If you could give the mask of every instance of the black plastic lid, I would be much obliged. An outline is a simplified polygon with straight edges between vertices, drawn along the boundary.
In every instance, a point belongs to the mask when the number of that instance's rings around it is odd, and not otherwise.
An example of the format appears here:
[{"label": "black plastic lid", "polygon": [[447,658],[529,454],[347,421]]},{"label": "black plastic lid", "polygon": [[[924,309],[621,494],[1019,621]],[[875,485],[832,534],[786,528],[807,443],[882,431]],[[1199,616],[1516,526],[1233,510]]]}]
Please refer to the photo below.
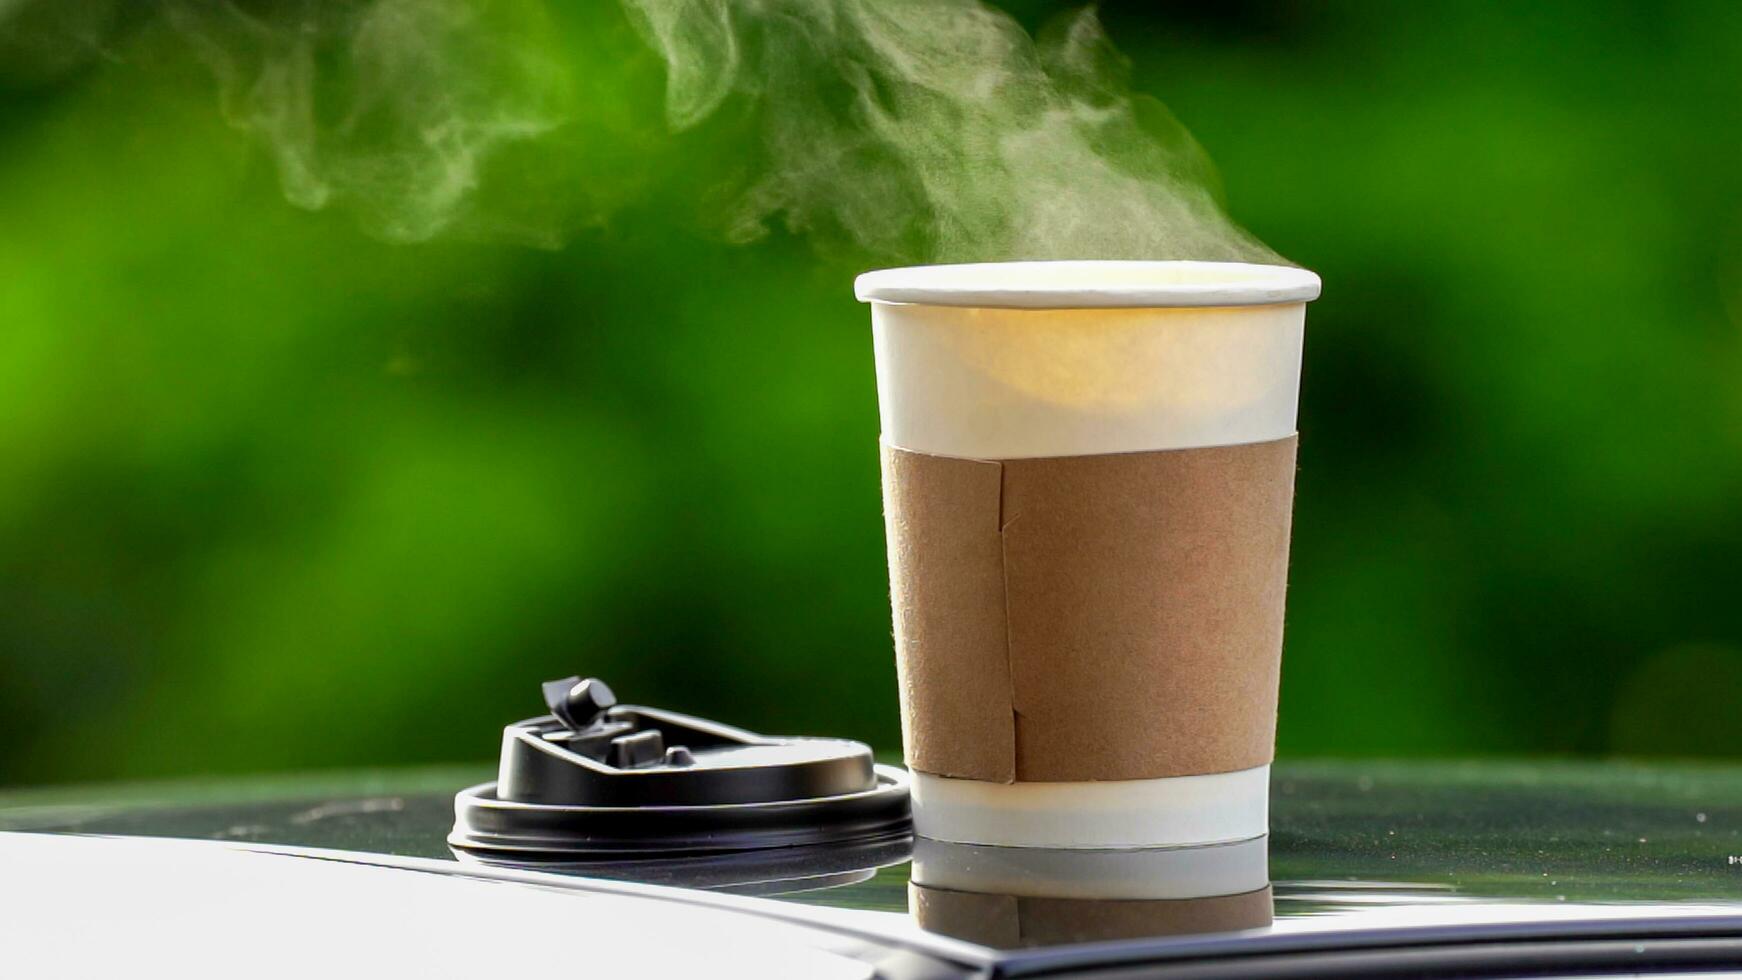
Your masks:
[{"label": "black plastic lid", "polygon": [[534,860],[703,854],[800,845],[861,842],[906,835],[910,828],[907,776],[898,768],[875,765],[869,747],[849,740],[765,736],[679,713],[617,703],[610,689],[599,680],[570,677],[543,685],[548,714],[505,727],[498,781],[465,789],[455,796],[456,821],[449,843],[470,852]]}]

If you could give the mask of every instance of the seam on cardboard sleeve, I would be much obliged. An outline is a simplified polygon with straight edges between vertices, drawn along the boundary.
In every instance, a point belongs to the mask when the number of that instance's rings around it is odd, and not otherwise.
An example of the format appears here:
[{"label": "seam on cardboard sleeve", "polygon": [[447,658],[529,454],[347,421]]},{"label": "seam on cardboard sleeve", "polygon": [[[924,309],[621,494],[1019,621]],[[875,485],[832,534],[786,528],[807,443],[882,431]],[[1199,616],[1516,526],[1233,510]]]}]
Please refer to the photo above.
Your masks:
[{"label": "seam on cardboard sleeve", "polygon": [[1004,646],[1007,685],[1006,702],[1011,713],[1009,758],[1010,783],[1017,782],[1021,770],[1020,731],[1022,719],[1016,708],[1016,678],[1013,649],[1013,628],[1011,620],[1008,543],[1004,532],[1022,515],[1009,515],[1006,510],[1009,499],[1007,483],[1011,469],[1002,462],[998,462],[999,470],[999,537],[1000,575],[1003,585],[1004,627]]}]

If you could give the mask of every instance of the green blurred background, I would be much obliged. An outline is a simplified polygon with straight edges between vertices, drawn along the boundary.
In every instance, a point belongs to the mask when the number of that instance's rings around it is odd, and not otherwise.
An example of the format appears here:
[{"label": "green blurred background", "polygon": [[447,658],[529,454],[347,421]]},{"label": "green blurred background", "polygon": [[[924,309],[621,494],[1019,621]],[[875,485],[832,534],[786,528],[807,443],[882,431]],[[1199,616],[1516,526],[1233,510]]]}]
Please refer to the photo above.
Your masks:
[{"label": "green blurred background", "polygon": [[[851,297],[851,276],[884,258],[782,232],[733,246],[716,229],[721,179],[753,158],[744,126],[728,116],[674,136],[661,119],[663,68],[611,4],[558,5],[525,32],[587,83],[573,125],[529,155],[493,162],[478,187],[534,244],[471,227],[421,245],[385,242],[366,201],[288,204],[271,153],[226,123],[211,72],[147,4],[0,0],[0,592],[0,783],[19,783],[491,758],[500,724],[536,711],[536,681],[574,671],[604,675],[622,695],[769,730],[898,742],[876,454],[877,424],[867,314]],[[1742,3],[1342,3],[1106,4],[1101,13],[1140,90],[1164,100],[1216,159],[1234,218],[1327,283],[1310,312],[1279,751],[1285,756],[1519,753],[1742,755]],[[1032,30],[1067,5],[1007,5]],[[569,230],[560,248],[539,247],[544,220]]]}]

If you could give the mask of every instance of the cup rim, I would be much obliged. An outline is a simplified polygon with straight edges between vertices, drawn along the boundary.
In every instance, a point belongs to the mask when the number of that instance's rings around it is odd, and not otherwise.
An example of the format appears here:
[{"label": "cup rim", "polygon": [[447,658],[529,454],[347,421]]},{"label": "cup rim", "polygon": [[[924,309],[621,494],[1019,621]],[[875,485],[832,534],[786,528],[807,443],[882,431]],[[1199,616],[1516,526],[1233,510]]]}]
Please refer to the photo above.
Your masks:
[{"label": "cup rim", "polygon": [[1290,266],[1234,262],[1170,260],[1045,260],[910,266],[866,272],[855,279],[855,295],[862,302],[967,307],[1029,309],[1213,307],[1290,304],[1311,301],[1320,296],[1321,278],[1307,270]]}]

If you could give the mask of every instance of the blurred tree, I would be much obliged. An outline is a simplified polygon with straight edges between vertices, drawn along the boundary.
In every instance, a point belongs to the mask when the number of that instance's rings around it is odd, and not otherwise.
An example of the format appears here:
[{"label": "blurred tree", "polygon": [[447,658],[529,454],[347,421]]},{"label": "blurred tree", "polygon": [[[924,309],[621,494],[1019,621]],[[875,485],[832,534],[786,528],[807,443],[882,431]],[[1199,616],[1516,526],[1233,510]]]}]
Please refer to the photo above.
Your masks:
[{"label": "blurred tree", "polygon": [[[17,782],[489,757],[497,725],[534,709],[534,681],[576,670],[605,675],[625,697],[708,713],[768,731],[827,732],[897,744],[869,342],[848,281],[869,259],[838,243],[822,253],[779,229],[749,246],[716,240],[722,188],[743,177],[752,130],[729,110],[680,135],[664,132],[661,64],[608,4],[531,10],[535,54],[577,88],[553,143],[529,144],[476,173],[491,213],[558,219],[561,248],[504,243],[488,222],[464,222],[421,245],[381,242],[378,215],[343,199],[312,213],[287,203],[273,156],[227,122],[210,69],[186,36],[132,4],[0,1],[0,674],[0,781]],[[1234,217],[1327,283],[1310,314],[1281,734],[1283,753],[1736,752],[1742,721],[1721,699],[1665,696],[1699,689],[1708,660],[1660,651],[1742,649],[1736,558],[1742,546],[1742,147],[1727,120],[1742,96],[1742,6],[1497,3],[1109,5],[1103,15],[1141,90],[1163,100],[1216,160]],[[568,187],[549,215],[514,197],[521,187]],[[1033,2],[1015,11],[1035,31],[1065,5]],[[1719,685],[1734,682],[1732,657],[1707,653]],[[1700,739],[1653,737],[1677,723]]]}]

